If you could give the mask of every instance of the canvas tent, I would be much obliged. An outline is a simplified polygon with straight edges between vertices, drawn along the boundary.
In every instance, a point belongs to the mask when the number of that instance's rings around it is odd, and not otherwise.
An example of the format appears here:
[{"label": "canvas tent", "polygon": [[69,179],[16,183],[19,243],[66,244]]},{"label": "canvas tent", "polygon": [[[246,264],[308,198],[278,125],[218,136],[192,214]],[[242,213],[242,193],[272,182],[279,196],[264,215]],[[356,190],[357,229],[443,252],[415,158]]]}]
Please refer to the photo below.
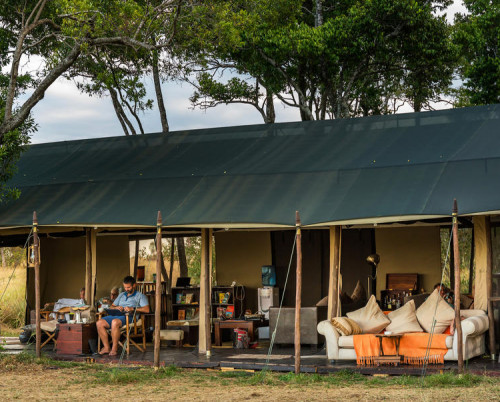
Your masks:
[{"label": "canvas tent", "polygon": [[[88,228],[92,231],[124,233],[155,228],[157,211],[163,211],[163,228],[170,230],[229,229],[259,230],[293,228],[295,211],[299,211],[305,228],[325,228],[330,230],[330,247],[338,247],[339,227],[362,227],[395,223],[430,222],[450,216],[453,198],[458,199],[460,216],[476,216],[473,223],[484,229],[486,216],[495,215],[500,211],[500,135],[500,104],[479,107],[353,119],[288,123],[195,130],[124,137],[114,137],[32,145],[22,156],[18,166],[18,172],[9,184],[22,192],[20,198],[0,206],[0,241],[7,242],[16,236],[25,236],[31,225],[32,211],[37,210],[41,231],[70,233]],[[476,294],[481,294],[486,309],[487,267],[486,249],[479,247],[476,254]],[[337,285],[331,281],[329,291],[331,303]],[[339,264],[330,258],[330,277]],[[476,237],[478,245],[485,241]]]}]

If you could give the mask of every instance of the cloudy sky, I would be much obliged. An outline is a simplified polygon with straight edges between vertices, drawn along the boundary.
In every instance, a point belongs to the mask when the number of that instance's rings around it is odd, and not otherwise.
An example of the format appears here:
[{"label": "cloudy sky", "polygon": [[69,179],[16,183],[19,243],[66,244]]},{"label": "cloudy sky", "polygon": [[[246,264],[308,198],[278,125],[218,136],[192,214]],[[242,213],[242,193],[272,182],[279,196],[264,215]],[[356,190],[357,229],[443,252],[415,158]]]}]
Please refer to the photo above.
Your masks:
[{"label": "cloudy sky", "polygon": [[[79,92],[71,81],[61,79],[50,88],[43,99],[33,110],[34,117],[39,126],[38,132],[33,135],[32,142],[36,143],[124,135],[118,122],[109,98],[91,98]],[[164,84],[162,88],[165,100],[170,129],[175,130],[263,123],[260,115],[253,107],[246,105],[222,105],[206,111],[192,110],[190,106],[189,97],[193,91],[192,87],[185,83],[170,82]],[[146,132],[156,132],[161,131],[161,127],[158,112],[154,110],[145,114],[142,120]],[[277,103],[277,121],[282,122],[299,120],[298,112],[292,108],[285,108]],[[449,18],[457,12],[463,12],[462,0],[454,0],[454,4],[449,8],[448,13]],[[146,81],[147,87],[152,88],[152,82]],[[150,98],[155,98],[151,92]]]}]

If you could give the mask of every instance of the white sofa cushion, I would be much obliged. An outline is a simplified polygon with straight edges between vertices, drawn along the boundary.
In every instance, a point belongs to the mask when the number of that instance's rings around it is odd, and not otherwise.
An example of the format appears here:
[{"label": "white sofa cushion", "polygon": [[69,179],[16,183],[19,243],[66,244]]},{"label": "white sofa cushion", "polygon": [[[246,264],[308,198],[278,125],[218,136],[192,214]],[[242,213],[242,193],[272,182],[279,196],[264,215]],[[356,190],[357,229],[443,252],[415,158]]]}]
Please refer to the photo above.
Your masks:
[{"label": "white sofa cushion", "polygon": [[389,313],[388,316],[391,322],[385,329],[386,331],[390,331],[396,334],[408,333],[413,332],[423,332],[423,330],[419,324],[417,318],[415,311],[415,304],[414,300],[411,300],[398,309]]},{"label": "white sofa cushion", "polygon": [[374,334],[378,333],[384,329],[391,321],[385,315],[377,304],[376,299],[373,294],[368,301],[365,307],[362,308],[349,313],[347,313],[347,317],[355,321],[361,328],[364,334],[370,333]]},{"label": "white sofa cushion", "polygon": [[435,313],[436,325],[435,323],[434,333],[441,334],[450,326],[454,319],[454,310],[440,295],[438,289],[435,289],[431,295],[427,299],[416,311],[416,315],[419,323],[426,332],[431,332],[433,320]]}]

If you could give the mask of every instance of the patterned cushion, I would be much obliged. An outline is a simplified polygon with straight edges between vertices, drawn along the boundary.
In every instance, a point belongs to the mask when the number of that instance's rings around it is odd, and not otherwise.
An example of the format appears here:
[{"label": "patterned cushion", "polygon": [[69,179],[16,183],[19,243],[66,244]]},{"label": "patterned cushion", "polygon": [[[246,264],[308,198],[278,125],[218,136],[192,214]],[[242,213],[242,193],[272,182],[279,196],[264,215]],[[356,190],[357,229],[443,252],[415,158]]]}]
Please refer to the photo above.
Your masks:
[{"label": "patterned cushion", "polygon": [[338,331],[342,336],[347,336],[351,335],[353,331],[351,326],[350,324],[345,317],[336,317],[331,320],[332,324]]}]

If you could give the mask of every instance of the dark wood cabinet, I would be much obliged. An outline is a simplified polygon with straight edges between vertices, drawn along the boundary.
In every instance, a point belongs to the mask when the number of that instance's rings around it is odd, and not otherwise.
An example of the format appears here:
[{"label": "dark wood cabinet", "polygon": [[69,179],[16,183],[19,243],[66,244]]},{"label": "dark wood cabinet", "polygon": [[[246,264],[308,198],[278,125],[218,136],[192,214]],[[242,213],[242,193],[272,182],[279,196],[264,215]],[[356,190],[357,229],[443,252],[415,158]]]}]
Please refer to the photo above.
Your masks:
[{"label": "dark wood cabinet", "polygon": [[66,355],[70,354],[71,355],[90,354],[89,339],[97,339],[96,323],[91,323],[89,324],[58,324],[57,349],[56,348],[57,354]]}]

